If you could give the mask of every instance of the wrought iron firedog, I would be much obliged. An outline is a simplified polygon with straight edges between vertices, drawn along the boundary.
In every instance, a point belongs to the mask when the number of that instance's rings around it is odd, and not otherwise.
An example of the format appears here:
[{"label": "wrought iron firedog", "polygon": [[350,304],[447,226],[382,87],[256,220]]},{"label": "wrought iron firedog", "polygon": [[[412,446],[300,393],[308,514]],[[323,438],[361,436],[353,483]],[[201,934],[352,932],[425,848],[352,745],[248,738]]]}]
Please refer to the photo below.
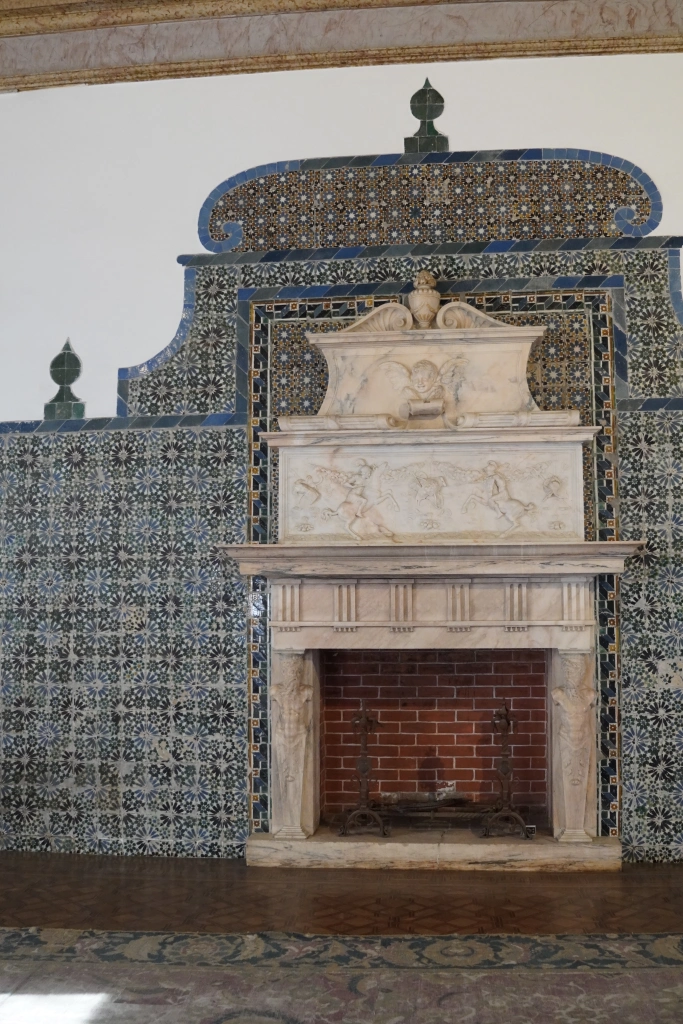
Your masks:
[{"label": "wrought iron firedog", "polygon": [[501,787],[501,792],[496,803],[484,820],[483,825],[483,836],[501,835],[512,835],[519,832],[525,840],[532,837],[522,816],[514,808],[512,804],[511,790],[513,778],[512,768],[510,762],[510,744],[509,737],[512,727],[512,723],[506,703],[495,712],[493,718],[493,730],[501,735],[501,753],[500,764],[497,772]]},{"label": "wrought iron firedog", "polygon": [[339,835],[349,835],[352,831],[365,832],[377,827],[381,836],[388,836],[388,829],[381,815],[370,806],[369,789],[369,783],[371,771],[371,762],[368,752],[368,736],[378,725],[378,719],[369,714],[365,705],[365,700],[361,699],[360,711],[351,719],[352,725],[360,732],[360,754],[356,762],[359,787],[359,797],[357,806],[347,816],[340,830]]}]

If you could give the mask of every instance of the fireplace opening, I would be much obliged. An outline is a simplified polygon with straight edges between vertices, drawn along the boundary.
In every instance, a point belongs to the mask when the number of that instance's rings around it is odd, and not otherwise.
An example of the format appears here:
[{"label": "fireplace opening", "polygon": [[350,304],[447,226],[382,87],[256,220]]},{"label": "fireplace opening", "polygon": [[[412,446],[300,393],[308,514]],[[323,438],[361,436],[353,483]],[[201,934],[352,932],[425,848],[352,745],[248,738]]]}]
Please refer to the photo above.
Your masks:
[{"label": "fireplace opening", "polygon": [[432,802],[453,795],[473,805],[493,805],[501,790],[496,768],[500,764],[501,740],[493,726],[493,715],[505,704],[513,724],[511,735],[512,801],[528,823],[542,828],[548,825],[549,795],[547,704],[548,659],[546,650],[340,650],[321,652],[321,816],[324,823],[335,826],[356,804],[359,795],[355,764],[360,752],[360,737],[352,722],[362,700],[379,723],[367,742],[372,766],[369,793],[374,804]]}]

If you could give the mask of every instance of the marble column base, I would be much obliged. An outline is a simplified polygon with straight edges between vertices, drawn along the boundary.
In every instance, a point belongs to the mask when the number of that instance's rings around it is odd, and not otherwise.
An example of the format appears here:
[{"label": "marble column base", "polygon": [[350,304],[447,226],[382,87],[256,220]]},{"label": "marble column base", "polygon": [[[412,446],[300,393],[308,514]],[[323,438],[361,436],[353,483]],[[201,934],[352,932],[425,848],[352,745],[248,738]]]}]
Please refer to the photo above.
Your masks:
[{"label": "marble column base", "polygon": [[559,843],[549,835],[538,835],[532,841],[514,837],[482,839],[467,831],[420,833],[408,830],[396,830],[386,839],[371,835],[340,837],[330,829],[322,828],[305,840],[289,840],[262,833],[251,834],[247,843],[246,856],[248,866],[259,867],[396,869],[490,871],[621,871],[621,845],[618,839],[601,838],[582,843]]},{"label": "marble column base", "polygon": [[592,843],[592,838],[584,829],[565,829],[558,837],[558,841],[562,843]]},{"label": "marble column base", "polygon": [[296,841],[305,840],[307,837],[306,833],[300,827],[294,826],[284,826],[272,837],[278,841],[283,840],[291,840]]}]

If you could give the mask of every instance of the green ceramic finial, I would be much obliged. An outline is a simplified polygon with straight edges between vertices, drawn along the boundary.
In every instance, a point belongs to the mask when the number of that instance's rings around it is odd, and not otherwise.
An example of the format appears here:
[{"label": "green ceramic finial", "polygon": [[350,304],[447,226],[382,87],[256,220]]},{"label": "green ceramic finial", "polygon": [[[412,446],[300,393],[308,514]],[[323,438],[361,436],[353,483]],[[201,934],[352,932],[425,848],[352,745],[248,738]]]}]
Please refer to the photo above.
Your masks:
[{"label": "green ceramic finial", "polygon": [[81,372],[81,361],[72,348],[68,338],[61,351],[52,361],[50,365],[50,375],[52,379],[58,386],[58,391],[51,401],[44,405],[44,416],[45,420],[81,419],[85,416],[85,404],[78,399],[73,393],[70,386],[77,380]]},{"label": "green ceramic finial", "polygon": [[449,142],[448,137],[437,130],[432,122],[444,112],[445,101],[439,92],[432,87],[427,78],[423,87],[412,96],[410,103],[412,113],[420,122],[420,126],[415,134],[404,139],[406,153],[449,152]]}]

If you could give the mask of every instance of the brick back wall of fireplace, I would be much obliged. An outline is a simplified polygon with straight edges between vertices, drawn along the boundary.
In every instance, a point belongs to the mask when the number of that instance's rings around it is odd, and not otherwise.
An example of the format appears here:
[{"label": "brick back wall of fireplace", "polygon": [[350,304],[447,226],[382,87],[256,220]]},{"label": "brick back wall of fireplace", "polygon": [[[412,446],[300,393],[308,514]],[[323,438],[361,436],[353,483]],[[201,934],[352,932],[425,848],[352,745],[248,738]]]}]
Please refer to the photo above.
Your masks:
[{"label": "brick back wall of fireplace", "polygon": [[431,651],[352,650],[322,652],[321,795],[323,819],[330,821],[357,802],[358,788],[355,772],[360,740],[351,723],[362,697],[381,723],[368,742],[373,766],[371,794],[431,792],[453,784],[461,794],[477,801],[491,802],[499,791],[496,769],[500,755],[500,741],[491,727],[493,713],[505,700],[515,724],[511,735],[514,803],[540,825],[548,818],[548,767],[546,690],[547,656],[545,650],[517,651],[470,650],[460,651]]}]

